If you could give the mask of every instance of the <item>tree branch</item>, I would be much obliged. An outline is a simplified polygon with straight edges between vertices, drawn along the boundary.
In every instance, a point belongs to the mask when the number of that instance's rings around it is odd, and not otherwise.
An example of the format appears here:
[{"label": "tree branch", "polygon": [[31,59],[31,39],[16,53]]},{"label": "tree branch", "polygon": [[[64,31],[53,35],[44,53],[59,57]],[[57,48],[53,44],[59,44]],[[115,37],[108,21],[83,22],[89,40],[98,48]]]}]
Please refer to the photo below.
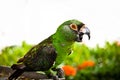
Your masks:
[{"label": "tree branch", "polygon": [[[20,78],[29,79],[43,79],[47,80],[49,78],[44,74],[33,72],[24,72],[20,77]],[[8,76],[14,72],[15,71],[11,69],[11,68],[3,66],[0,66],[0,80],[5,80],[9,77]],[[66,80],[63,78],[61,79],[59,80]],[[49,80],[51,80],[50,78]],[[1,79],[1,78],[2,78],[3,79]]]}]

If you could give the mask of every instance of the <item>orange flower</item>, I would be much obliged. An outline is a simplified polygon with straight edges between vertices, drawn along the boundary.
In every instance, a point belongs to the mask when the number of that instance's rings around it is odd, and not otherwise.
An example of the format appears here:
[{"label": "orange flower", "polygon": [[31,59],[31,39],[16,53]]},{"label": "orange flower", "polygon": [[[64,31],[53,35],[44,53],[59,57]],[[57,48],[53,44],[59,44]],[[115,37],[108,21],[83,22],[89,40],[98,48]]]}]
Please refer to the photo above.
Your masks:
[{"label": "orange flower", "polygon": [[76,74],[76,69],[73,67],[69,65],[66,65],[62,67],[64,71],[66,76],[75,76]]},{"label": "orange flower", "polygon": [[120,46],[120,41],[115,41],[115,44],[118,46]]},{"label": "orange flower", "polygon": [[78,65],[78,70],[84,69],[84,68],[88,67],[92,67],[96,64],[92,61],[84,61],[82,64]]}]

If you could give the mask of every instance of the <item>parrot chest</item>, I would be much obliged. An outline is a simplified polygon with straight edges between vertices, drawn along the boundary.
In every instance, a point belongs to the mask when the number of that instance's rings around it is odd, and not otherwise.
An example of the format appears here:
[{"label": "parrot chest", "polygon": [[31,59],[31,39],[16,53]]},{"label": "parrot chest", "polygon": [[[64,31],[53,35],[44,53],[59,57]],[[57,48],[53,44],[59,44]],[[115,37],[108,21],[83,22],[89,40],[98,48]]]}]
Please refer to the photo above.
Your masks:
[{"label": "parrot chest", "polygon": [[66,58],[71,51],[71,45],[73,44],[69,43],[57,43],[55,44],[54,44],[56,51],[57,55],[55,63],[55,66],[57,66],[61,64]]}]

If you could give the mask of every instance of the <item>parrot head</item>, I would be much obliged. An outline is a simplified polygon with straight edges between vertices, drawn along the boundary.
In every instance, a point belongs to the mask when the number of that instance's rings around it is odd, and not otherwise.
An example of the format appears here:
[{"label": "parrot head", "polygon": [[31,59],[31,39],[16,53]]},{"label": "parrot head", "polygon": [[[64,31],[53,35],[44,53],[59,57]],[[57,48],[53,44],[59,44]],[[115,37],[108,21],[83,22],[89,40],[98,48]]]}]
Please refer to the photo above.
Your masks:
[{"label": "parrot head", "polygon": [[90,31],[85,25],[85,24],[77,20],[76,21],[75,19],[66,21],[62,24],[61,24],[57,30],[58,34],[59,34],[60,38],[62,38],[67,41],[73,41],[82,42],[83,37],[84,33],[86,35],[88,35],[88,39],[90,39]]}]

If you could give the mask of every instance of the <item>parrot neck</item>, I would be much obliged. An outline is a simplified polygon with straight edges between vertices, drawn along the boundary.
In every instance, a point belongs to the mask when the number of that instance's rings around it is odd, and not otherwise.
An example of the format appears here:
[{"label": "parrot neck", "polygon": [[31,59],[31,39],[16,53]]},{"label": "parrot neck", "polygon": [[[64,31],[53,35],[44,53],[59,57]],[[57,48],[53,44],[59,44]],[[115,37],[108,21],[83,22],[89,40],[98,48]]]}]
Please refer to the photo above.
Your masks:
[{"label": "parrot neck", "polygon": [[59,38],[58,34],[57,37],[55,33],[52,37],[53,41],[52,39],[52,42],[58,54],[59,56],[59,54],[63,54],[64,56],[68,56],[68,55],[71,51],[73,49],[71,49],[73,45],[74,42],[70,41],[67,41],[60,38]]},{"label": "parrot neck", "polygon": [[56,34],[54,34],[50,37],[52,38],[52,42],[57,54],[57,57],[55,62],[54,67],[56,67],[62,63],[70,53],[72,49],[71,49],[74,42],[65,40],[62,38],[60,38],[60,36]]},{"label": "parrot neck", "polygon": [[70,41],[66,40],[55,34],[54,34],[52,38],[53,38],[53,44],[56,46],[61,46],[62,48],[71,47],[74,42],[72,41]]},{"label": "parrot neck", "polygon": [[57,56],[54,67],[55,67],[61,64],[66,58],[70,53],[72,49],[71,50],[73,42],[71,42],[64,40],[60,38],[58,38],[60,37],[55,35],[55,33],[52,37],[52,42],[56,51],[57,55]]}]

